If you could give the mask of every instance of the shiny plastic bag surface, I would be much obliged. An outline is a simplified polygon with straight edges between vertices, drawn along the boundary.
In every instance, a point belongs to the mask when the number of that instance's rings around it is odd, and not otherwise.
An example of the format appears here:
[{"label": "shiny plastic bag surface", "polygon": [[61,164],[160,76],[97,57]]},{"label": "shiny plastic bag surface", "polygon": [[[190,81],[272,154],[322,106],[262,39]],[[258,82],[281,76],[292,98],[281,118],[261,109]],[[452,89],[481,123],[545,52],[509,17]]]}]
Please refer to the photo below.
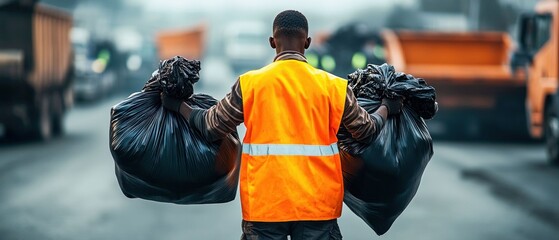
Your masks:
[{"label": "shiny plastic bag surface", "polygon": [[[210,96],[202,94],[192,94],[192,86],[199,70],[199,62],[175,58],[163,62],[159,70],[148,82],[142,91],[135,93],[113,107],[111,111],[110,148],[115,164],[116,176],[122,191],[127,197],[182,204],[224,203],[233,200],[236,194],[239,174],[239,160],[241,145],[236,132],[217,142],[208,142],[197,130],[190,127],[186,119],[177,113],[165,109],[161,104],[160,95],[162,91],[173,93],[175,97],[180,97],[193,107],[207,109],[216,104],[216,100]],[[198,63],[198,70],[186,69]]]},{"label": "shiny plastic bag surface", "polygon": [[400,73],[395,73],[394,68],[386,64],[381,66],[369,65],[367,69],[361,70],[349,75],[350,86],[358,98],[359,105],[372,114],[380,105],[382,97],[391,97],[398,96],[405,97],[404,105],[401,114],[388,118],[383,129],[377,133],[376,139],[368,144],[357,142],[343,127],[338,134],[344,179],[345,189],[344,203],[361,218],[379,235],[386,233],[395,220],[405,209],[417,192],[423,172],[433,153],[432,140],[422,117],[432,118],[437,110],[434,88],[426,85],[425,81]]}]

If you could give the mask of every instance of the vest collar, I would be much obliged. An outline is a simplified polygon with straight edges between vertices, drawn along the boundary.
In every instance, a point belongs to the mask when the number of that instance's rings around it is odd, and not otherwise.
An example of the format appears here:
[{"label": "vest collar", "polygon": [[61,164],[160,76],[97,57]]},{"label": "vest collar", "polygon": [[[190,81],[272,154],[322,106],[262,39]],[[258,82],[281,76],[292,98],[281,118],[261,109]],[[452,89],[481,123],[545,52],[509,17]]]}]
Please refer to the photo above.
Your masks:
[{"label": "vest collar", "polygon": [[306,57],[302,54],[296,51],[284,51],[282,52],[281,52],[275,56],[274,61],[287,60],[299,60],[297,61],[307,62]]}]

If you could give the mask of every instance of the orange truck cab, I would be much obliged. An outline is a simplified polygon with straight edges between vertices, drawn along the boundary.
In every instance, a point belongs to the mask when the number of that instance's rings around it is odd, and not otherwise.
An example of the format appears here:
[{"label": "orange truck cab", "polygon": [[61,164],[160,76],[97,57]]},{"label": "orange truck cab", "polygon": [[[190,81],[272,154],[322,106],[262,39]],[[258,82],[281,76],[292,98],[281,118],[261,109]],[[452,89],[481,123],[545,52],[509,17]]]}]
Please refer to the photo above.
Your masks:
[{"label": "orange truck cab", "polygon": [[439,113],[433,121],[444,128],[445,135],[464,137],[474,136],[490,133],[505,137],[521,137],[526,136],[526,118],[511,118],[510,116],[525,116],[524,100],[526,95],[525,79],[512,73],[510,68],[509,55],[514,47],[512,41],[507,33],[495,32],[458,32],[400,31],[396,32],[388,30],[382,33],[385,43],[387,62],[395,66],[398,71],[405,72],[424,79],[437,90],[437,100],[439,104]]},{"label": "orange truck cab", "polygon": [[527,109],[529,132],[534,138],[545,138],[548,157],[551,163],[559,163],[559,94],[557,89],[559,77],[559,1],[555,0],[546,0],[538,2],[533,13],[526,13],[521,16],[520,21],[518,35],[519,48],[514,54],[513,69],[525,75],[527,88],[527,97],[525,103]]}]

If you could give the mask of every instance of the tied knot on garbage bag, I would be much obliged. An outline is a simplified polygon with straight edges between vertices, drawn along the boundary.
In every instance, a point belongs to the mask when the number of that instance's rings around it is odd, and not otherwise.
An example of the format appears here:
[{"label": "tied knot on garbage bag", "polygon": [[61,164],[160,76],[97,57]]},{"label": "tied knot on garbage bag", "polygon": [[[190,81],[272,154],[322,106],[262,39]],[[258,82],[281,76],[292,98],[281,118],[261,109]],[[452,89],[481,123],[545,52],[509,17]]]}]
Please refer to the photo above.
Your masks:
[{"label": "tied knot on garbage bag", "polygon": [[156,75],[157,81],[158,81],[163,92],[169,96],[180,99],[188,99],[193,93],[193,86],[199,79],[199,72],[201,69],[199,60],[189,60],[179,56],[159,62],[161,63]]},{"label": "tied knot on garbage bag", "polygon": [[220,141],[211,142],[204,138],[197,129],[193,128],[182,115],[164,109],[160,97],[161,92],[183,100],[194,108],[207,109],[217,104],[217,100],[206,94],[193,94],[193,84],[199,80],[200,62],[196,60],[189,60],[179,56],[163,61],[145,85],[141,92],[134,93],[111,109],[111,117],[109,146],[115,163],[115,172],[120,187],[125,196],[132,198],[139,198],[156,201],[183,204],[223,203],[233,200],[236,194],[240,163],[239,158],[241,146],[237,133],[233,132]]},{"label": "tied knot on garbage bag", "polygon": [[386,93],[391,95],[386,97],[394,97],[390,92],[386,92],[387,84],[386,79],[391,79],[394,71],[388,71],[389,69],[393,70],[393,67],[388,65],[386,68],[380,68],[379,66],[370,64],[364,69],[358,69],[354,72],[348,75],[349,85],[353,91],[356,97],[360,97],[376,99],[380,100]]},{"label": "tied knot on garbage bag", "polygon": [[401,113],[388,118],[383,128],[377,131],[371,142],[361,142],[353,139],[350,133],[342,126],[337,134],[345,186],[344,202],[353,212],[361,218],[379,235],[384,234],[412,200],[416,193],[424,170],[433,154],[432,139],[423,120],[431,118],[436,114],[437,109],[435,89],[427,84],[424,80],[405,73],[396,72],[393,66],[386,64],[381,65],[369,65],[364,69],[360,69],[348,75],[349,86],[358,99],[358,104],[370,114],[376,111],[381,104],[382,98],[401,97],[405,99]]}]

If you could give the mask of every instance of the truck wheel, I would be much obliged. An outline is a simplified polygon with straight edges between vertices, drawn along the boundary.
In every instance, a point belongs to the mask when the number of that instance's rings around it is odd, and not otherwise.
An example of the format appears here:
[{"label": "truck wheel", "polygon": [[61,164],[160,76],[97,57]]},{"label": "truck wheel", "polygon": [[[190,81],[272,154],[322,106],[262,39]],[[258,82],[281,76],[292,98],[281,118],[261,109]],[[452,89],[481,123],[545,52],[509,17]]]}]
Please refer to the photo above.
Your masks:
[{"label": "truck wheel", "polygon": [[28,132],[23,131],[23,132],[21,131],[22,127],[18,126],[17,128],[6,128],[5,133],[5,137],[10,140],[17,141],[22,141],[28,139],[29,137],[27,133]]},{"label": "truck wheel", "polygon": [[546,110],[545,114],[544,131],[547,154],[548,161],[553,164],[559,164],[559,119],[556,108],[555,104],[551,104]]},{"label": "truck wheel", "polygon": [[50,102],[48,98],[43,98],[40,104],[39,111],[34,122],[34,128],[32,133],[33,137],[41,141],[45,141],[49,140],[52,136],[52,117],[50,113]]},{"label": "truck wheel", "polygon": [[64,97],[62,92],[60,93],[55,94],[57,95],[53,95],[51,107],[52,121],[52,132],[54,136],[58,136],[63,134],[64,130]]},{"label": "truck wheel", "polygon": [[55,113],[52,120],[52,132],[55,136],[59,136],[63,134],[64,132],[64,127],[63,114],[61,113]]}]

